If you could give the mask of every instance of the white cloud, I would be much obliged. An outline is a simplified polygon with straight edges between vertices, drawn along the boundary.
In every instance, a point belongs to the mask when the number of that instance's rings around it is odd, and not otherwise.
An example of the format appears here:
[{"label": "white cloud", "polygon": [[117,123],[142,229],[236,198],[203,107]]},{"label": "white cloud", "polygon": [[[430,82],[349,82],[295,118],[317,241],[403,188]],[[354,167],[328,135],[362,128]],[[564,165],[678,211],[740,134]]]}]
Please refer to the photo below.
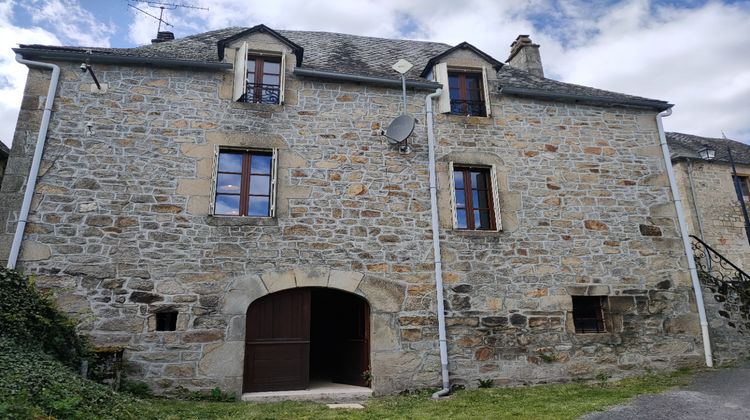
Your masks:
[{"label": "white cloud", "polygon": [[722,130],[731,138],[750,142],[750,123],[746,116],[750,114],[750,31],[750,10],[746,7],[727,5],[714,2],[692,9],[680,9],[673,7],[654,7],[645,1],[636,0],[622,2],[594,21],[597,30],[594,36],[568,49],[558,49],[545,63],[550,71],[560,75],[562,80],[637,95],[666,100],[676,104],[673,115],[665,120],[665,129],[719,138]]},{"label": "white cloud", "polygon": [[81,6],[78,0],[27,0],[22,5],[29,13],[34,24],[47,26],[53,28],[55,33],[65,41],[77,46],[93,46],[108,47],[110,43],[110,36],[115,32],[116,28],[112,22],[103,22]]},{"label": "white cloud", "polygon": [[60,41],[55,35],[41,28],[24,28],[15,26],[12,22],[14,1],[10,0],[0,0],[0,140],[11,146],[27,73],[26,67],[16,62],[14,53],[11,49],[17,47],[19,43],[29,44],[34,43],[59,45]]}]

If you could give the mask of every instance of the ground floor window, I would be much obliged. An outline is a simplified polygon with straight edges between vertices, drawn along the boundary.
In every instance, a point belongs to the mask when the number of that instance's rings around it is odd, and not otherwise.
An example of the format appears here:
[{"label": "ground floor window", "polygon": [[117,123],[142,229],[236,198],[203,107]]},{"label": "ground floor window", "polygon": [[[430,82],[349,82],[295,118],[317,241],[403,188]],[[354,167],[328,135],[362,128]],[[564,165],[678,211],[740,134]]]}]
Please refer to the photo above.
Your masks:
[{"label": "ground floor window", "polygon": [[604,320],[604,308],[606,300],[606,296],[572,296],[573,310],[573,320],[576,333],[601,333],[606,332]]}]

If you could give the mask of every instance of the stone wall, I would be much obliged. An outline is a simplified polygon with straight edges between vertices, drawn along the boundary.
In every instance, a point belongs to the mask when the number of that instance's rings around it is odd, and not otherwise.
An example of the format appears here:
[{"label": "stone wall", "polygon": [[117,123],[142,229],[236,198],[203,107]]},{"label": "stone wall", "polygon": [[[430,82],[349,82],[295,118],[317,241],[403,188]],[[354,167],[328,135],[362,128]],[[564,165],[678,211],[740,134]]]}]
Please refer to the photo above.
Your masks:
[{"label": "stone wall", "polygon": [[[691,191],[688,175],[688,162],[684,161],[675,162],[674,167],[681,193],[684,199],[684,206],[690,234],[701,238],[698,217],[703,229],[704,241],[745,271],[750,271],[750,244],[744,228],[745,224],[732,179],[732,170],[729,164],[696,160],[690,163],[694,189]],[[737,173],[741,176],[750,176],[750,165],[737,165]]]},{"label": "stone wall", "polygon": [[[692,162],[680,161],[674,164],[676,178],[680,187],[690,234],[699,237],[703,236],[703,240],[734,264],[747,272],[750,267],[750,247],[744,225],[744,219],[737,198],[732,180],[732,171],[730,165],[717,162],[706,162],[697,160]],[[750,296],[743,296],[743,288],[724,285],[705,275],[701,275],[706,313],[708,319],[714,357],[718,363],[733,362],[747,355],[750,348],[748,313],[750,309]],[[718,278],[725,276],[736,277],[736,272],[727,265],[723,266],[713,261],[714,276]],[[743,165],[737,165],[737,174],[747,176],[750,172],[750,167]],[[698,263],[708,269],[703,252],[699,252],[698,256],[704,259]],[[688,171],[692,174],[693,184],[691,189]]]},{"label": "stone wall", "polygon": [[[197,72],[98,65],[97,73],[107,92],[94,92],[74,63],[63,64],[61,85],[20,263],[41,285],[54,291],[62,307],[80,318],[80,328],[99,346],[123,346],[134,375],[154,384],[159,392],[176,387],[241,389],[245,311],[256,297],[289,287],[333,287],[365,296],[372,310],[371,356],[374,391],[383,394],[439,384],[439,370],[424,108],[425,92],[409,91],[409,109],[419,120],[407,154],[398,153],[378,132],[401,112],[401,90],[295,79],[288,70],[286,105],[237,104],[221,98],[232,72]],[[619,376],[649,368],[672,368],[701,361],[700,336],[655,127],[654,113],[542,102],[493,95],[492,118],[437,115],[436,126],[443,256],[451,375],[454,383],[475,386],[477,379],[492,378],[503,384],[543,383],[604,374]],[[279,217],[260,220],[207,215],[213,150],[217,144],[279,148]],[[496,163],[504,232],[460,232],[447,226],[447,161],[466,164]],[[607,334],[575,334],[572,326],[571,295],[607,296]],[[177,332],[154,332],[154,313],[167,307],[179,311]],[[37,74],[32,71],[27,93],[37,88]],[[86,121],[93,121],[94,135],[86,136]]]}]

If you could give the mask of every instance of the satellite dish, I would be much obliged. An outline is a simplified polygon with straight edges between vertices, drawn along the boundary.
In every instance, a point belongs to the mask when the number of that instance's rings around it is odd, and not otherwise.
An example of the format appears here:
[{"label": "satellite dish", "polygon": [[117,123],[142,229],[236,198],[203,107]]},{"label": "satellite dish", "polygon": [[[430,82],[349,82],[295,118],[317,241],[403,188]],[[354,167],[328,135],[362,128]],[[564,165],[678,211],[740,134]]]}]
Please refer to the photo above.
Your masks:
[{"label": "satellite dish", "polygon": [[413,116],[406,114],[402,114],[391,122],[386,130],[385,135],[391,144],[399,144],[405,141],[412,133],[415,127],[416,120]]}]

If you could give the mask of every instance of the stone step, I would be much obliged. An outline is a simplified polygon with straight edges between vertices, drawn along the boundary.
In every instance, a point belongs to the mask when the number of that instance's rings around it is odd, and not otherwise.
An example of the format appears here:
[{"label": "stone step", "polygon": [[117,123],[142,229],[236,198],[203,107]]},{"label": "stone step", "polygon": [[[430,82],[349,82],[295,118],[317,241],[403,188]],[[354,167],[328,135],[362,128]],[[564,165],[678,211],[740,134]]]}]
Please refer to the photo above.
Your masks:
[{"label": "stone step", "polygon": [[268,402],[291,401],[308,401],[326,403],[359,403],[364,401],[372,396],[372,389],[364,387],[326,382],[327,383],[311,383],[310,387],[304,390],[260,392],[244,393],[242,396],[242,401],[249,402]]}]

